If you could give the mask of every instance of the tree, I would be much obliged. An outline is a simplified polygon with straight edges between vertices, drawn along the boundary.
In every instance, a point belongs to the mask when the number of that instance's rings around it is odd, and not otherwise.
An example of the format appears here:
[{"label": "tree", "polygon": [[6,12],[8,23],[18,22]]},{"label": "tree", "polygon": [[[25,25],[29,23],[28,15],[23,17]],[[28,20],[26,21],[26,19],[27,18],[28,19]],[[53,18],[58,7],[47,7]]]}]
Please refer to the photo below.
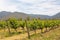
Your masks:
[{"label": "tree", "polygon": [[19,26],[18,20],[15,18],[10,18],[9,20],[11,27],[11,28],[15,29],[16,33],[17,31],[17,29]]},{"label": "tree", "polygon": [[23,28],[23,32],[24,32],[25,22],[24,20],[20,20],[19,22],[19,26]]},{"label": "tree", "polygon": [[46,31],[44,32],[47,32],[47,28],[49,28],[49,21],[45,21],[44,24],[45,29],[46,27]]},{"label": "tree", "polygon": [[28,22],[30,19],[28,16],[27,19],[25,21],[27,31],[28,35],[29,40],[30,39],[30,35],[29,31]]},{"label": "tree", "polygon": [[6,22],[2,20],[0,22],[0,28],[4,29],[4,33],[5,32],[6,24]]},{"label": "tree", "polygon": [[10,24],[8,20],[6,20],[6,25],[8,29],[8,32],[11,33],[10,28]]},{"label": "tree", "polygon": [[38,20],[37,25],[38,23],[38,28],[41,29],[41,33],[43,33],[44,23],[44,21]]}]

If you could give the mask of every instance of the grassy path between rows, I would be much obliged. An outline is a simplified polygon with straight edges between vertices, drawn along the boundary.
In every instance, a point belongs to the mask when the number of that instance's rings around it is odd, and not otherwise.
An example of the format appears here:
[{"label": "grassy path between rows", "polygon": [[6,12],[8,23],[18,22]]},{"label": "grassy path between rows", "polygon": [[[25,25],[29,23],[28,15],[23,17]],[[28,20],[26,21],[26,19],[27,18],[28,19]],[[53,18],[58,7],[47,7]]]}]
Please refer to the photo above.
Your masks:
[{"label": "grassy path between rows", "polygon": [[[57,28],[48,32],[44,33],[42,37],[39,33],[40,33],[40,30],[37,30],[37,35],[32,36],[30,40],[60,40],[60,27],[58,28]],[[1,40],[29,40],[27,37],[27,33],[22,34],[16,35],[15,35],[11,37],[3,38],[5,39],[0,39]],[[35,33],[32,31],[31,30],[30,35],[33,35]]]}]

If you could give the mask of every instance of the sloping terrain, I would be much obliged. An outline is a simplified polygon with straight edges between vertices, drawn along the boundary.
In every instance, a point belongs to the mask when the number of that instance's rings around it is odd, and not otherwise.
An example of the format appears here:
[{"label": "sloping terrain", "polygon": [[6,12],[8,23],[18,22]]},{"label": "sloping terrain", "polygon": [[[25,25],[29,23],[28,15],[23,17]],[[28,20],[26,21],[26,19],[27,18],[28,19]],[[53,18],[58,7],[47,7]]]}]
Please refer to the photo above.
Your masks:
[{"label": "sloping terrain", "polygon": [[56,13],[58,14],[52,16],[44,15],[40,15],[32,14],[28,14],[21,12],[9,12],[3,11],[1,12],[0,13],[0,19],[4,19],[5,20],[11,17],[22,18],[24,19],[29,16],[31,18],[35,18],[46,19],[50,19],[55,18],[56,20],[56,18],[60,19],[60,13]]},{"label": "sloping terrain", "polygon": [[[41,35],[40,32],[40,30],[37,30],[37,34],[35,35],[33,35],[34,33],[32,30],[30,33],[31,36],[32,34],[31,39],[30,40],[56,40],[60,40],[60,27],[58,28],[57,28],[48,32],[45,33]],[[27,37],[27,33],[23,33],[25,34],[14,35],[16,36],[9,37],[2,39],[0,39],[1,40],[29,40],[28,38]]]}]

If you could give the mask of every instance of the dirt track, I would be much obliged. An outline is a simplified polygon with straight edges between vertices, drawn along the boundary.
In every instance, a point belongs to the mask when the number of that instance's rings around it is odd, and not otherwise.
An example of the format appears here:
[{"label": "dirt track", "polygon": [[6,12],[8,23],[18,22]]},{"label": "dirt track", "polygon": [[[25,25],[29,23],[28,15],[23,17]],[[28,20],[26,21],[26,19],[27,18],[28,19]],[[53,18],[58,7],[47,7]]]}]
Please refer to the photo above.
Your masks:
[{"label": "dirt track", "polygon": [[[16,36],[9,37],[2,39],[0,39],[1,40],[18,40],[28,37],[27,33],[23,33],[25,34],[14,35]],[[30,35],[34,34],[33,30],[32,32],[31,30]],[[37,33],[41,32],[39,31],[41,30],[37,30]]]},{"label": "dirt track", "polygon": [[[60,38],[59,34],[60,36],[60,27],[58,28],[57,28],[48,32],[44,34],[43,33],[44,37],[48,37],[50,36],[53,37],[51,36],[52,34],[57,35],[54,39],[59,39]],[[24,38],[28,37],[27,33],[23,33],[25,34],[14,35],[16,36],[9,37],[2,39],[0,39],[1,40],[20,40]],[[34,34],[33,30],[32,32],[31,30],[30,35]],[[37,33],[40,33],[40,30],[37,30]]]}]

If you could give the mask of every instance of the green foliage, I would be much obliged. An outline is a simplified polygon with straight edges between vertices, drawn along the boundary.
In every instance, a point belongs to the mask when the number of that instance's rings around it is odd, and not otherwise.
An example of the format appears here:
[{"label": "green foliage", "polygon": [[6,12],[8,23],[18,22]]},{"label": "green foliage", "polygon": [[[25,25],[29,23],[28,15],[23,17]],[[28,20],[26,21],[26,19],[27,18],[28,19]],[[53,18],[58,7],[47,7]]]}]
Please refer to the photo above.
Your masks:
[{"label": "green foliage", "polygon": [[33,22],[30,22],[30,27],[32,30],[36,30],[37,29],[37,25],[35,21],[31,21]]},{"label": "green foliage", "polygon": [[10,28],[15,30],[16,32],[16,29],[22,27],[24,31],[25,26],[28,32],[28,35],[30,30],[34,30],[36,33],[36,29],[41,29],[41,33],[42,31],[42,29],[47,28],[53,28],[51,29],[55,28],[55,26],[59,27],[60,23],[60,20],[45,20],[35,19],[35,18],[31,20],[30,20],[29,16],[26,20],[22,20],[22,18],[19,20],[15,18],[9,18],[8,20],[4,21],[5,20],[0,20],[0,26],[1,30],[3,28],[8,28],[8,29],[10,33]]},{"label": "green foliage", "polygon": [[43,29],[45,26],[44,25],[44,21],[39,21],[41,22],[38,22],[39,29]]},{"label": "green foliage", "polygon": [[10,22],[11,28],[16,29],[20,26],[19,25],[18,20],[14,18],[10,18],[8,21]]},{"label": "green foliage", "polygon": [[21,20],[23,21],[18,21],[20,27],[24,28],[25,24],[25,21]]},{"label": "green foliage", "polygon": [[6,26],[6,22],[2,20],[0,22],[0,28],[5,28]]}]

